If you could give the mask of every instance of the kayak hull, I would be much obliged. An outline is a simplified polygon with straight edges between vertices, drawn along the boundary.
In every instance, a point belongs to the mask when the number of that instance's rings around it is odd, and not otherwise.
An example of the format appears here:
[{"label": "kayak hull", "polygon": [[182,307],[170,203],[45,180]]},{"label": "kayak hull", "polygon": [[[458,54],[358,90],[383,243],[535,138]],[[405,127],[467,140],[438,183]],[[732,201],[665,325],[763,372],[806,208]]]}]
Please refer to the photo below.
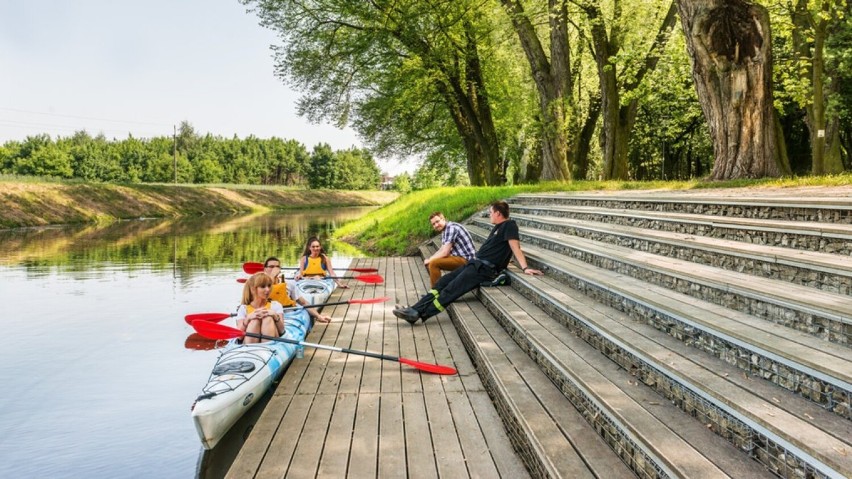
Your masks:
[{"label": "kayak hull", "polygon": [[[274,341],[254,344],[232,344],[222,352],[216,362],[207,383],[192,408],[192,416],[195,427],[204,448],[212,449],[235,423],[252,407],[258,402],[263,395],[283,373],[296,354],[297,345]],[[305,309],[286,313],[284,337],[300,341],[304,340],[311,325],[310,317]]]},{"label": "kayak hull", "polygon": [[299,290],[299,294],[311,305],[325,303],[336,287],[335,280],[326,278],[325,279],[319,278],[315,279],[311,278],[307,278],[296,281],[296,286]]}]

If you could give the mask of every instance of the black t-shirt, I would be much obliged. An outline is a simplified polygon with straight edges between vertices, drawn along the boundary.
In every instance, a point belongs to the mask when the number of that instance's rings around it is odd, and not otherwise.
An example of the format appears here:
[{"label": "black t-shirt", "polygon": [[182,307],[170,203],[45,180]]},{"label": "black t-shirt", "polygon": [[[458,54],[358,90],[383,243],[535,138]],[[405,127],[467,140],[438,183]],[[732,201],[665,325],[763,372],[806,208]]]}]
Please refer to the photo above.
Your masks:
[{"label": "black t-shirt", "polygon": [[517,224],[514,220],[508,220],[493,227],[487,239],[481,246],[475,258],[487,261],[495,265],[498,271],[506,268],[513,254],[509,245],[509,240],[519,240],[519,232]]}]

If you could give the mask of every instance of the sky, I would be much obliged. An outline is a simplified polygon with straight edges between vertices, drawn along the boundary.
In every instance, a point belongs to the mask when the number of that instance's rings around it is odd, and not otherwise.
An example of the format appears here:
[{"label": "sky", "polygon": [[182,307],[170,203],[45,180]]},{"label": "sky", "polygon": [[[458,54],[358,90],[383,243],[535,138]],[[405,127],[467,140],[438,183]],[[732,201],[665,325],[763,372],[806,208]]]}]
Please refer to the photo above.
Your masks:
[{"label": "sky", "polygon": [[[274,73],[274,62],[270,46],[279,42],[272,31],[258,25],[258,17],[236,0],[147,0],[139,3],[126,0],[0,0],[0,144],[40,133],[66,137],[82,129],[94,135],[102,133],[108,138],[171,136],[175,126],[187,120],[199,134],[244,138],[251,135],[261,138],[275,137],[298,140],[310,150],[318,143],[327,143],[335,150],[364,146],[354,131],[325,124],[313,124],[295,114],[299,93],[290,90]],[[380,168],[393,174],[413,170],[414,166],[393,161],[379,161]]]}]

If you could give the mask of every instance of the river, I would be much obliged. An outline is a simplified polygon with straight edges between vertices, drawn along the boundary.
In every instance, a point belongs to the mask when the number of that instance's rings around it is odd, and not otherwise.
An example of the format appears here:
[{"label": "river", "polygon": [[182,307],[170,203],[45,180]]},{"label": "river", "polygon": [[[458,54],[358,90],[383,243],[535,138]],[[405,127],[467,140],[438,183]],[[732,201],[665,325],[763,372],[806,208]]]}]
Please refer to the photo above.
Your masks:
[{"label": "river", "polygon": [[[249,414],[215,450],[204,453],[190,418],[190,406],[202,387],[218,354],[209,342],[194,341],[183,315],[200,312],[232,312],[239,302],[243,261],[261,261],[272,253],[286,265],[294,265],[308,236],[317,234],[324,239],[347,220],[359,217],[372,208],[342,208],[333,213],[327,210],[186,219],[122,221],[105,226],[56,227],[0,231],[0,300],[4,341],[0,362],[0,477],[31,478],[222,477],[257,415]],[[347,245],[323,241],[337,265],[363,254]]]}]

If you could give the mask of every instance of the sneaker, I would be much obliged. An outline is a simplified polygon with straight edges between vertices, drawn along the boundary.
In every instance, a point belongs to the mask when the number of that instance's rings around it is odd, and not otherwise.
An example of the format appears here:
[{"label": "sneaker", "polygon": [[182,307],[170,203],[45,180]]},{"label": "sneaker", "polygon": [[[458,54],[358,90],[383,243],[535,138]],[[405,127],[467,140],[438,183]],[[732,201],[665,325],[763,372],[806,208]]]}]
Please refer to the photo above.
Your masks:
[{"label": "sneaker", "polygon": [[479,285],[482,287],[491,287],[509,285],[511,284],[511,279],[507,272],[503,271],[496,277],[492,280],[483,282]]},{"label": "sneaker", "polygon": [[393,310],[393,314],[398,318],[402,319],[413,325],[417,322],[420,318],[418,311],[413,308],[398,308]]}]

